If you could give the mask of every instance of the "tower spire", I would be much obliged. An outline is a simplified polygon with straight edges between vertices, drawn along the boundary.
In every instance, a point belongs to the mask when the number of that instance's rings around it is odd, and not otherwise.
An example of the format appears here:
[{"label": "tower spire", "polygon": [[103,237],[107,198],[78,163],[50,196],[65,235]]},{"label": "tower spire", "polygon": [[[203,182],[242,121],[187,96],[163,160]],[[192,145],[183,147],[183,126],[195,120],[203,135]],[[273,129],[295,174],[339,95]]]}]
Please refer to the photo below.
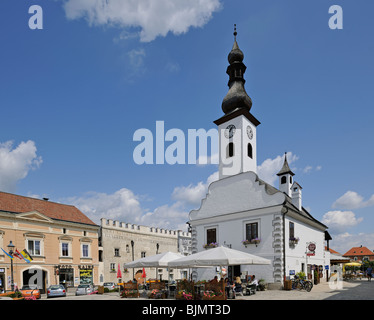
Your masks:
[{"label": "tower spire", "polygon": [[291,170],[288,164],[287,157],[287,152],[285,152],[285,157],[283,165],[281,169],[277,174],[279,176],[286,174],[290,174],[292,176],[296,175],[291,171]]},{"label": "tower spire", "polygon": [[249,111],[252,106],[252,102],[250,98],[246,92],[244,86],[245,81],[244,76],[245,70],[246,72],[246,67],[243,62],[244,56],[243,52],[240,50],[236,40],[237,34],[236,24],[234,24],[234,43],[231,51],[228,56],[228,61],[230,65],[227,68],[226,72],[229,76],[229,83],[228,81],[229,90],[227,94],[224,98],[222,104],[222,109],[225,114],[231,113],[233,111],[239,109],[245,109]]}]

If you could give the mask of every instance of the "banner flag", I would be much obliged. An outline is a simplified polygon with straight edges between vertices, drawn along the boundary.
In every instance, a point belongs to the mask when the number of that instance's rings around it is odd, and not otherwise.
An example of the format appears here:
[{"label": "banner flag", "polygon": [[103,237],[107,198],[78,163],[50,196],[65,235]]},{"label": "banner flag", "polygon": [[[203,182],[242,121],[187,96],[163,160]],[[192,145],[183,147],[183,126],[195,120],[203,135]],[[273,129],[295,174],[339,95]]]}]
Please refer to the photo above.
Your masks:
[{"label": "banner flag", "polygon": [[32,262],[30,261],[33,260],[31,256],[29,254],[25,248],[22,252],[21,250],[21,254],[26,262],[28,263]]},{"label": "banner flag", "polygon": [[13,260],[13,256],[12,256],[8,253],[2,248],[1,248],[6,255],[12,260]]},{"label": "banner flag", "polygon": [[20,259],[21,260],[23,260],[23,256],[21,255],[17,249],[16,249],[13,255],[14,256]]}]

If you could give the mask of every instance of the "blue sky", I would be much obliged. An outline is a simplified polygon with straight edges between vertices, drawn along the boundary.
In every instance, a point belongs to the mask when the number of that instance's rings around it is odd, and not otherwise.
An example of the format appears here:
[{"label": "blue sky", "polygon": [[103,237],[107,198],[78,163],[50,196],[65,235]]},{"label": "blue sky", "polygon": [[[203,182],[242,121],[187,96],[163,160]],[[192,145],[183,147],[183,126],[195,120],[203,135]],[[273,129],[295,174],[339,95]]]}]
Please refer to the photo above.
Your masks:
[{"label": "blue sky", "polygon": [[[175,127],[182,130],[215,128],[213,121],[222,116],[221,103],[227,92],[227,56],[233,44],[233,23],[237,24],[239,46],[244,53],[246,89],[253,102],[252,114],[262,122],[257,131],[259,177],[278,187],[274,174],[280,169],[283,154],[286,150],[296,179],[303,188],[303,204],[314,217],[327,224],[333,237],[331,247],[343,253],[353,246],[362,245],[374,250],[373,212],[374,200],[372,159],[374,154],[372,144],[374,133],[373,88],[374,62],[373,23],[374,5],[370,0],[344,1],[309,1],[283,0],[250,1],[234,0],[170,1],[107,1],[107,8],[82,0],[38,0],[33,3],[43,8],[43,30],[31,30],[28,23],[30,2],[25,0],[2,0],[1,4],[0,35],[0,99],[1,113],[0,142],[0,189],[4,191],[76,205],[98,224],[100,216],[127,222],[171,228],[183,228],[190,210],[198,207],[217,171],[217,165],[136,165],[133,159],[133,150],[139,143],[132,140],[136,129],[146,128],[155,133],[156,121],[164,121],[166,131]],[[328,25],[330,6],[338,4],[343,8],[343,30],[331,30]]]}]

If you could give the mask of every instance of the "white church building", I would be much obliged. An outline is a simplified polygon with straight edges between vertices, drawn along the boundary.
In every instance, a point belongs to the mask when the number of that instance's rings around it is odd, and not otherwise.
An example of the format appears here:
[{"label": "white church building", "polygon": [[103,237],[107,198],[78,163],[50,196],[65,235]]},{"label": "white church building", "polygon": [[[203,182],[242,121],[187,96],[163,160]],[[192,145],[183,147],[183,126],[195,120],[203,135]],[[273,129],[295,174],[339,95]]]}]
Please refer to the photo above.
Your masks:
[{"label": "white church building", "polygon": [[[294,179],[294,174],[290,169],[285,155],[283,167],[279,169],[279,185],[278,189],[263,181],[257,174],[257,128],[260,123],[250,112],[253,103],[244,88],[244,75],[246,67],[243,63],[244,56],[237,43],[235,30],[235,41],[232,49],[228,56],[229,65],[226,72],[229,76],[229,90],[222,103],[223,116],[214,122],[218,126],[220,155],[219,170],[219,179],[210,185],[206,196],[202,201],[199,209],[190,211],[189,222],[192,235],[192,252],[196,253],[216,245],[225,246],[272,260],[270,265],[246,265],[229,267],[228,277],[251,275],[255,275],[257,279],[265,279],[271,289],[283,287],[283,281],[298,272],[303,271],[310,279],[314,279],[314,270],[318,270],[320,281],[326,281],[329,275],[330,253],[326,250],[330,238],[326,226],[311,216],[302,205],[302,188]],[[217,273],[216,269],[197,268],[194,272],[195,279],[212,279]]]}]

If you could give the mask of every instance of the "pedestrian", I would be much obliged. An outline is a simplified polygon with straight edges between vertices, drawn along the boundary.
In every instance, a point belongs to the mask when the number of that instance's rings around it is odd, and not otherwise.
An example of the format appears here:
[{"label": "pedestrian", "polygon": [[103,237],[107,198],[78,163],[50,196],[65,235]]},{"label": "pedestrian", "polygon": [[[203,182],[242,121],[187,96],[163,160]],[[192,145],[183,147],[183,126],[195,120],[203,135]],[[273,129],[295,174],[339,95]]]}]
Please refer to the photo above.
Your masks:
[{"label": "pedestrian", "polygon": [[369,266],[366,271],[367,273],[368,281],[371,281],[372,273],[372,268],[373,267]]}]

